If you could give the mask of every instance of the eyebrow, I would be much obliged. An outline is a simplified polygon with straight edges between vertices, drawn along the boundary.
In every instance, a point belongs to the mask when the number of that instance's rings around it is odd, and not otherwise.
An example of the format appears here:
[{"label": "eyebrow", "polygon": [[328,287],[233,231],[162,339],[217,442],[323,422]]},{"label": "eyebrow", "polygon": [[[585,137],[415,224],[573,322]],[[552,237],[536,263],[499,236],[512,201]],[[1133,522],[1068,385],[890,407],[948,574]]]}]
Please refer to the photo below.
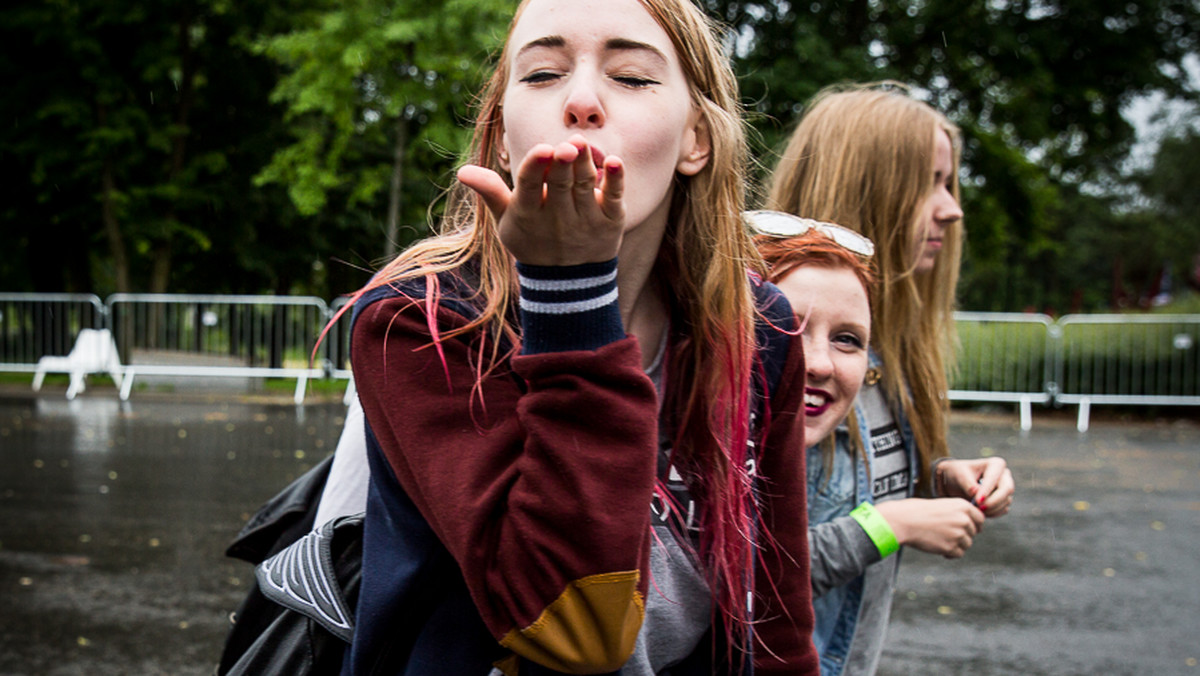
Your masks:
[{"label": "eyebrow", "polygon": [[[605,51],[643,51],[648,53],[665,63],[669,62],[663,52],[651,44],[625,38],[613,38],[606,40],[604,46]],[[561,48],[566,46],[566,40],[560,35],[550,35],[530,41],[521,47],[516,56],[518,57],[531,50],[539,48]]]}]

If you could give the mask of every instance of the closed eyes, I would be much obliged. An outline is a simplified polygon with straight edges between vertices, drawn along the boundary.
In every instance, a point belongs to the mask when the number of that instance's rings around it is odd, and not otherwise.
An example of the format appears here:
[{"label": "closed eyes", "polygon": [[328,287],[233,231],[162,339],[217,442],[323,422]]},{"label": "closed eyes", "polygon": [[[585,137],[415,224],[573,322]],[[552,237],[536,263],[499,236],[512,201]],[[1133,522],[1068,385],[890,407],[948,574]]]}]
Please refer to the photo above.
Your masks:
[{"label": "closed eyes", "polygon": [[[660,84],[662,82],[650,78],[633,75],[611,75],[611,79],[619,84],[632,89],[640,89]],[[562,78],[564,74],[556,71],[544,70],[538,70],[521,77],[519,81],[526,84],[536,85],[550,83]]]},{"label": "closed eyes", "polygon": [[540,84],[553,81],[563,76],[559,73],[550,71],[535,71],[519,79],[520,82],[530,84]]},{"label": "closed eyes", "polygon": [[630,75],[620,75],[616,76],[611,76],[613,80],[626,86],[637,89],[651,86],[661,84],[659,81],[648,78]]}]

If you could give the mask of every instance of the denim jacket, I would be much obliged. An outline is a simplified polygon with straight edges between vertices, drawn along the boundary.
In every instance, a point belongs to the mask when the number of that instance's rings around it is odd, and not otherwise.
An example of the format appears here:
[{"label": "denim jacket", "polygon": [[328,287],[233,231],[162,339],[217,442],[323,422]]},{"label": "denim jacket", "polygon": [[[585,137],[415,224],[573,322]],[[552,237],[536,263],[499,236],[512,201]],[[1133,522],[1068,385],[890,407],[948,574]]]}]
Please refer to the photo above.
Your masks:
[{"label": "denim jacket", "polygon": [[[835,432],[837,446],[831,470],[827,473],[821,448],[815,445],[807,450],[808,511],[815,615],[814,642],[819,654],[822,676],[841,675],[859,622],[863,599],[862,592],[866,567],[881,560],[878,552],[857,523],[847,518],[842,520],[843,532],[831,534],[834,538],[814,537],[817,530],[842,517],[847,517],[854,508],[863,502],[874,502],[871,481],[874,471],[870,440],[870,423],[860,397],[853,405],[859,432],[867,451],[856,458],[850,451],[848,430],[843,424]],[[910,494],[915,483],[918,469],[911,425],[901,413],[893,412],[907,452],[911,471]],[[868,361],[872,368],[880,368],[879,357],[872,350]]]}]

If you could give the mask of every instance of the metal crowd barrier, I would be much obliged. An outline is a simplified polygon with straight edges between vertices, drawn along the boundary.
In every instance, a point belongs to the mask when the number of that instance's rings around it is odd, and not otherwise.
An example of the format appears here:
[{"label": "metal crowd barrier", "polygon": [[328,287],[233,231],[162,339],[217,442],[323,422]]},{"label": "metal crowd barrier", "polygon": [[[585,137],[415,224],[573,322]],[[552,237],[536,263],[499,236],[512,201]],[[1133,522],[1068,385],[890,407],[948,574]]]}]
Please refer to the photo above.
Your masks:
[{"label": "metal crowd barrier", "polygon": [[1200,315],[1068,315],[1057,322],[1061,330],[1055,380],[1058,388],[1054,398],[1057,404],[1079,404],[1077,429],[1087,431],[1091,404],[1200,406],[1200,358],[1197,353],[1200,342]]},{"label": "metal crowd barrier", "polygon": [[[84,329],[101,329],[114,338],[120,363],[109,372],[124,375],[119,384],[121,400],[127,400],[138,377],[276,377],[297,379],[294,401],[302,403],[308,380],[316,378],[348,379],[346,401],[355,395],[349,361],[349,312],[328,328],[313,358],[320,334],[349,299],[341,296],[329,304],[317,297],[118,294],[104,301],[90,294],[34,294],[0,293],[0,371],[44,373],[59,371],[49,363],[67,362]],[[1022,430],[1031,428],[1031,405],[1079,405],[1078,429],[1087,430],[1092,404],[1200,406],[1200,315],[1068,315],[1056,321],[1042,314],[958,312],[955,316],[959,336],[958,357],[948,396],[954,401],[1006,402],[1019,404]]]},{"label": "metal crowd barrier", "polygon": [[303,401],[308,378],[322,378],[327,370],[323,361],[312,361],[312,350],[329,314],[324,300],[313,297],[177,295],[160,294],[116,294],[107,300],[108,319],[119,348],[125,375],[119,398],[127,400],[137,376],[230,377],[254,378],[265,377],[296,378],[295,398],[297,405]]},{"label": "metal crowd barrier", "polygon": [[326,350],[329,367],[329,377],[348,380],[347,388],[344,397],[345,404],[349,404],[356,393],[350,362],[350,328],[352,316],[352,309],[347,309],[340,317],[336,316],[350,301],[349,296],[339,296],[330,305],[330,321],[337,317],[336,323],[330,327],[325,338]]},{"label": "metal crowd barrier", "polygon": [[99,297],[89,294],[45,293],[0,293],[0,371],[35,372],[42,357],[67,355],[73,348],[82,328],[100,329],[106,326],[105,308]]},{"label": "metal crowd barrier", "polygon": [[1039,314],[956,312],[955,318],[959,341],[956,367],[951,379],[950,400],[961,401],[1009,402],[1019,404],[1021,429],[1028,430],[1032,427],[1032,403],[1048,404],[1052,401],[1054,386],[1051,379],[1055,340],[1055,327],[1050,316]]}]

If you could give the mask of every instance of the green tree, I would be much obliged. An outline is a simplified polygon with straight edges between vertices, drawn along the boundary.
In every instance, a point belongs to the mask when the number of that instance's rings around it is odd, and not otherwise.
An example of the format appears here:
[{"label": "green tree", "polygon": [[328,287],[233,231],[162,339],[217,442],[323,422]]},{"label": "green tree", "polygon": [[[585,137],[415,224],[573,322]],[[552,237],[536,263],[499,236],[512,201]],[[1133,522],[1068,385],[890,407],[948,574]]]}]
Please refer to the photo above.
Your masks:
[{"label": "green tree", "polygon": [[374,231],[379,245],[366,250],[386,255],[423,232],[424,214],[470,135],[466,108],[480,81],[481,66],[497,45],[512,4],[498,0],[451,0],[433,5],[424,2],[385,0],[314,3],[291,30],[260,40],[259,49],[288,69],[271,96],[287,108],[285,119],[293,141],[278,151],[256,179],[260,185],[284,184],[299,213],[320,219],[336,212],[345,215],[344,226],[378,222],[379,213],[386,213],[384,232]]},{"label": "green tree", "polygon": [[1134,132],[1120,111],[1134,96],[1154,90],[1178,97],[1194,97],[1182,61],[1200,45],[1200,6],[1192,0],[1097,0],[1085,3],[1056,0],[967,0],[878,2],[874,0],[815,0],[803,4],[766,1],[708,0],[709,9],[733,27],[738,65],[749,107],[756,113],[763,157],[779,146],[806,101],[818,88],[841,81],[901,80],[961,126],[965,135],[964,202],[970,239],[961,295],[965,306],[975,309],[1013,309],[1064,301],[1053,294],[1064,285],[1053,277],[1068,252],[1062,247],[1072,227],[1069,213],[1058,208],[1069,200],[1087,199],[1080,186],[1116,181],[1119,162],[1127,155]]},{"label": "green tree", "polygon": [[[359,286],[377,258],[419,234],[467,138],[468,106],[480,83],[481,64],[497,46],[514,3],[500,0],[451,0],[434,6],[409,0],[283,0],[167,0],[149,5],[129,0],[18,0],[0,7],[0,74],[7,86],[0,102],[0,153],[9,177],[0,223],[14,254],[0,258],[0,288],[21,290],[306,292],[325,296]],[[1196,156],[1195,140],[1185,136],[1166,144],[1152,171],[1137,179],[1147,205],[1123,204],[1119,167],[1133,135],[1119,111],[1134,96],[1150,91],[1194,99],[1181,65],[1185,55],[1197,53],[1200,12],[1195,0],[1047,0],[845,1],[700,0],[732,27],[730,42],[757,133],[756,154],[766,167],[808,98],[823,85],[892,78],[904,81],[963,127],[965,139],[964,197],[969,237],[961,294],[964,308],[991,309],[1108,304],[1115,279],[1129,285],[1148,263],[1133,255],[1182,257],[1195,227],[1187,162]],[[1114,248],[1104,236],[1118,230],[1151,233],[1154,245],[1131,239]]]},{"label": "green tree", "polygon": [[[24,1],[0,11],[0,38],[7,42],[0,70],[10,87],[0,101],[5,126],[0,131],[0,143],[13,176],[13,199],[4,206],[6,230],[15,231],[27,253],[0,269],[8,288],[95,291],[180,291],[262,284],[229,267],[228,254],[238,233],[254,229],[264,215],[286,219],[286,202],[262,192],[249,194],[250,176],[264,163],[263,150],[273,148],[270,110],[266,95],[276,78],[269,61],[252,56],[240,47],[252,33],[289,15],[287,3],[251,2],[232,4],[224,0],[178,0],[152,4],[114,0]],[[216,265],[195,265],[211,253],[215,254]]]},{"label": "green tree", "polygon": [[1196,277],[1200,262],[1200,130],[1196,125],[1200,118],[1195,116],[1181,132],[1163,139],[1156,154],[1153,166],[1137,176],[1142,193],[1149,199],[1145,211],[1146,229],[1141,232],[1149,249],[1154,261],[1163,263],[1200,290],[1200,277]]}]

